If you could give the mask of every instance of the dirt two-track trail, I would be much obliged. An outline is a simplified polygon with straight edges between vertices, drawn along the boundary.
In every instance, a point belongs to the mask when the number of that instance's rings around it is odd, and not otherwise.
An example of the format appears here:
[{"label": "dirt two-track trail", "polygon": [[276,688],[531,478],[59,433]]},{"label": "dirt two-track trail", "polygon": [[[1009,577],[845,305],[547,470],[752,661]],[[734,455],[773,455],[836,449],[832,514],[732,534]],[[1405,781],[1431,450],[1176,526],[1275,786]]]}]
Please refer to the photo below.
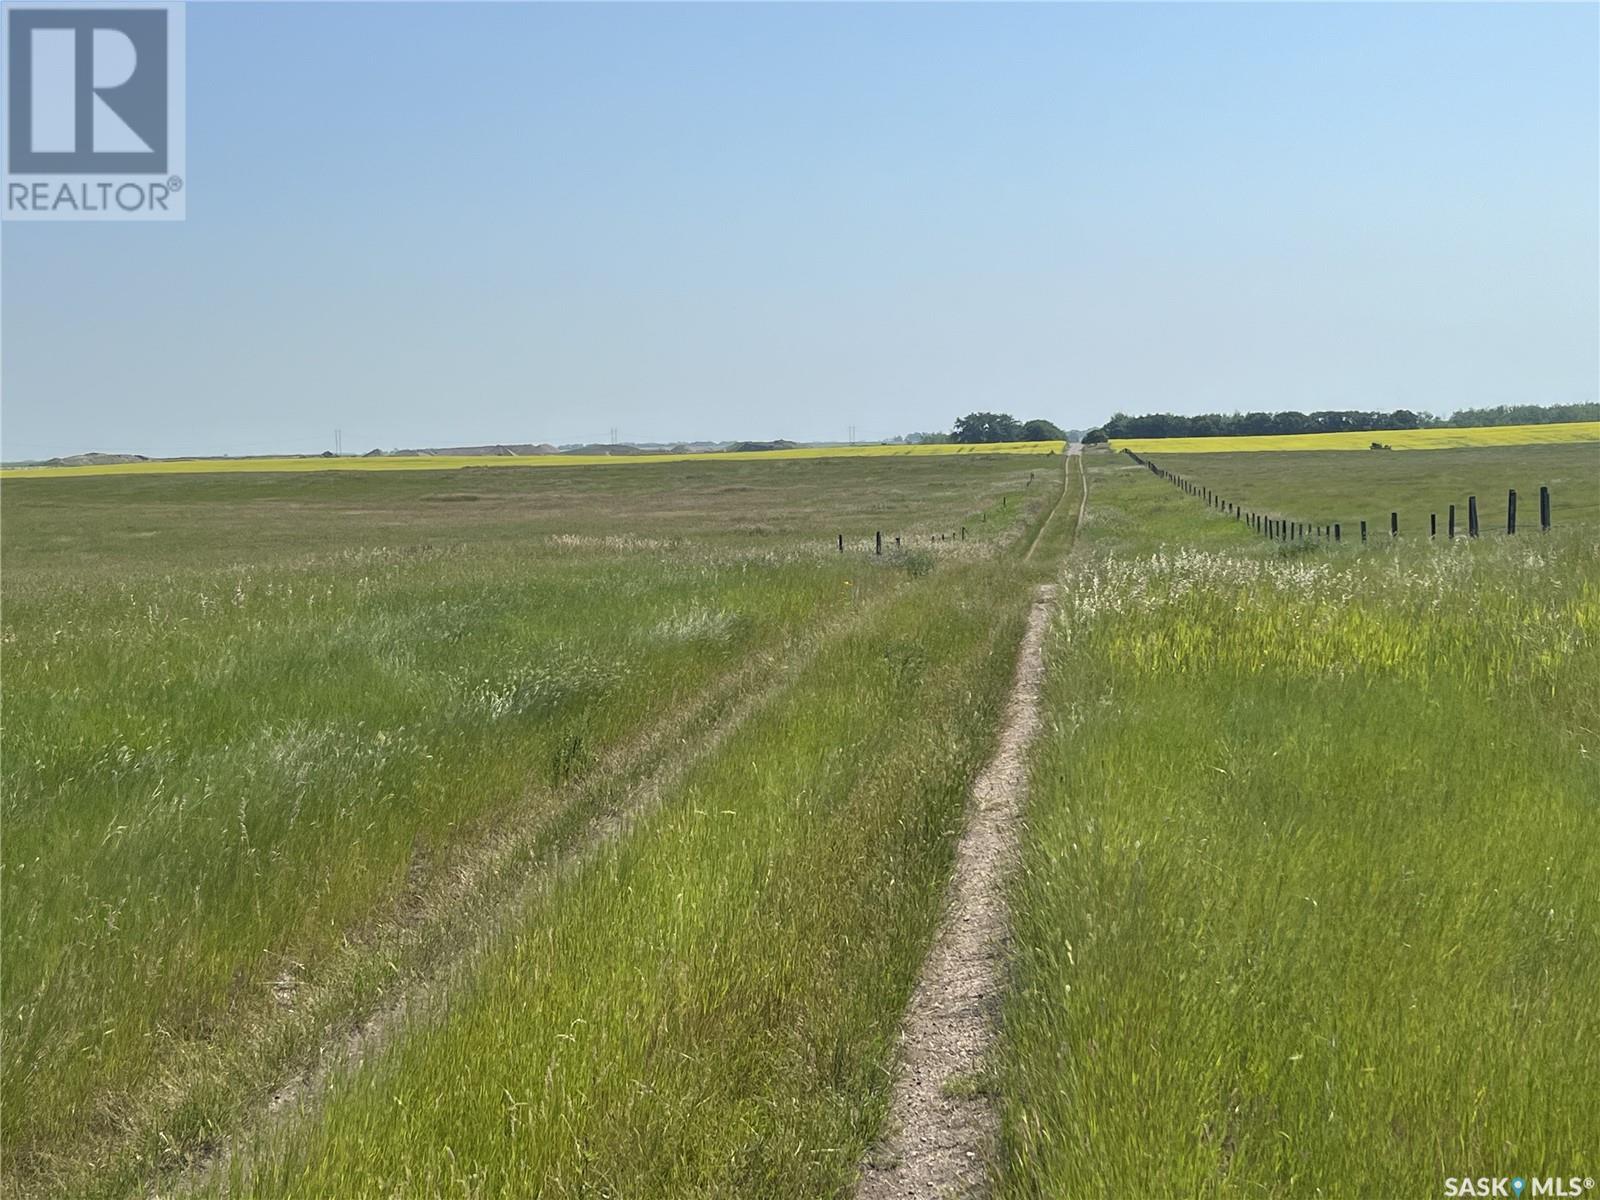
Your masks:
[{"label": "dirt two-track trail", "polygon": [[[463,977],[493,942],[492,934],[522,911],[529,895],[586,862],[647,814],[693,762],[710,752],[797,673],[827,639],[866,617],[854,609],[847,618],[826,622],[787,648],[709,685],[705,698],[617,752],[617,760],[603,775],[632,781],[593,812],[566,841],[534,853],[522,844],[534,838],[534,829],[493,837],[465,859],[448,884],[415,899],[394,920],[397,954],[409,944],[410,931],[447,923],[452,930],[477,920],[489,930],[407,974],[368,1009],[342,1019],[292,1063],[286,1076],[243,1113],[234,1132],[189,1150],[157,1172],[135,1194],[146,1200],[190,1195],[210,1183],[227,1189],[227,1171],[236,1149],[272,1127],[314,1113],[334,1076],[376,1053],[414,1016],[424,1017],[448,1004],[452,981]],[[1005,927],[1002,889],[1016,840],[1028,748],[1037,727],[1043,641],[1055,588],[1044,585],[1032,606],[995,754],[974,784],[966,830],[959,845],[950,910],[921,976],[903,1031],[904,1076],[895,1092],[890,1127],[896,1135],[874,1155],[860,1182],[861,1197],[965,1195],[981,1185],[994,1120],[985,1100],[944,1096],[945,1082],[969,1080],[981,1067],[990,1042]],[[1050,522],[1083,519],[1058,502],[1023,555],[1031,560]],[[526,878],[500,895],[476,896],[485,881],[503,873]],[[1082,470],[1073,446],[1063,470],[1063,500],[1073,469]],[[286,1004],[304,1001],[291,991]]]},{"label": "dirt two-track trail", "polygon": [[[898,1075],[883,1139],[865,1158],[857,1190],[858,1200],[976,1197],[984,1193],[997,1120],[993,1105],[978,1086],[995,1038],[1007,936],[1006,883],[1017,856],[1018,832],[1027,785],[1028,752],[1040,725],[1040,690],[1044,673],[1043,641],[1054,607],[1055,585],[1046,583],[1037,590],[1019,652],[1016,671],[994,755],[974,782],[965,829],[958,845],[947,910],[902,1022]],[[1084,500],[1072,518],[1080,526],[1088,496]],[[1073,446],[1065,469],[1070,471],[1080,446]]]}]

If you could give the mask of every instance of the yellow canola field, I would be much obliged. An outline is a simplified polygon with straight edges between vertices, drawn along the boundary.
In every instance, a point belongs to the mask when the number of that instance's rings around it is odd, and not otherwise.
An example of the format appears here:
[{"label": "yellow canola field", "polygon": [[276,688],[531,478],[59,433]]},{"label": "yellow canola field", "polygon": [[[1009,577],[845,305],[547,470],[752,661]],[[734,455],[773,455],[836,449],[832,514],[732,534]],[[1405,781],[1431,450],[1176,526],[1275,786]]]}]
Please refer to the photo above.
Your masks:
[{"label": "yellow canola field", "polygon": [[1110,443],[1114,450],[1127,449],[1140,454],[1178,454],[1276,451],[1368,450],[1375,440],[1397,450],[1424,450],[1516,445],[1600,442],[1600,421],[1546,424],[1285,435],[1255,435],[1226,437],[1150,438],[1116,439]]},{"label": "yellow canola field", "polygon": [[599,455],[347,457],[336,458],[296,457],[223,459],[183,459],[76,466],[13,467],[0,471],[3,479],[99,475],[269,472],[443,470],[473,467],[564,467],[683,462],[706,462],[900,456],[945,456],[959,454],[1058,454],[1065,445],[1059,441],[976,444],[875,445],[799,448],[764,451]]}]

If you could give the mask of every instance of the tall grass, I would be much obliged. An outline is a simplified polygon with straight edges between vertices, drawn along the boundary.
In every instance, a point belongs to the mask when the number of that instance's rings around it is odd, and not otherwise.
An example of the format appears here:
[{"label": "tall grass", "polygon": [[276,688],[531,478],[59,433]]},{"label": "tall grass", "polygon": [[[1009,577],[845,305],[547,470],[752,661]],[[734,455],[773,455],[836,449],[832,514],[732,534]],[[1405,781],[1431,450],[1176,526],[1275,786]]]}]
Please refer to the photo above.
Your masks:
[{"label": "tall grass", "polygon": [[1026,589],[1007,585],[1006,568],[971,566],[931,575],[825,649],[786,691],[693,770],[650,822],[599,860],[538,896],[521,925],[437,1015],[337,1085],[324,1106],[232,1163],[232,1188],[253,1195],[471,1194],[477,1196],[678,1195],[821,1196],[847,1184],[882,1112],[896,1025],[936,917],[966,790],[988,747],[1010,675]]},{"label": "tall grass", "polygon": [[1595,742],[1600,716],[1600,556],[1590,535],[1285,550],[1261,544],[1136,467],[1096,466],[1087,553],[1068,574],[1050,651],[1047,703],[1054,716],[1037,754],[1023,867],[1014,887],[1015,965],[999,1073],[1004,1111],[1001,1195],[1430,1195],[1458,1175],[1590,1175],[1600,1166],[1600,1004],[1600,811]]},{"label": "tall grass", "polygon": [[[714,722],[757,694],[774,671],[840,619],[851,620],[947,571],[996,569],[1054,496],[1027,479],[1060,458],[808,461],[553,472],[461,474],[40,479],[4,487],[4,860],[0,976],[5,1042],[0,1093],[6,1187],[41,1194],[105,1194],[215,1142],[286,1068],[303,1066],[330,1034],[420,965],[394,957],[396,948],[449,960],[448,938],[478,938],[491,907],[479,897],[465,919],[402,938],[379,934],[418,925],[433,893],[455,885],[505,827],[541,847],[582,832],[582,812],[613,802],[663,753],[690,754]],[[873,528],[904,532],[906,545],[879,558],[864,550]],[[931,541],[966,522],[970,541]],[[534,872],[531,849],[510,867]]]},{"label": "tall grass", "polygon": [[206,1037],[216,1021],[271,1001],[271,987],[299,980],[375,906],[400,892],[456,839],[515,808],[520,822],[550,820],[559,810],[561,787],[639,727],[751,651],[850,599],[836,573],[792,563],[761,569],[711,558],[657,565],[646,575],[621,555],[486,561],[419,551],[360,555],[311,569],[244,571],[205,590],[147,585],[107,598],[51,597],[46,607],[20,598],[7,606],[17,632],[6,649],[6,1051],[4,1069],[9,1150],[71,1140],[91,1103],[118,1109],[170,1043]]}]

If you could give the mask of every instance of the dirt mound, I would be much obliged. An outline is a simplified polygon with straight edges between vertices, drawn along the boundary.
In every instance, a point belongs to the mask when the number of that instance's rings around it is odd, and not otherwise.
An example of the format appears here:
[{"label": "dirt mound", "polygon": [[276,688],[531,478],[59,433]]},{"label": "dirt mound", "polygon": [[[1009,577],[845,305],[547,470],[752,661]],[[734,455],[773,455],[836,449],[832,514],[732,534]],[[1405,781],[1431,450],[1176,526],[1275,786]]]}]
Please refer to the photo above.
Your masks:
[{"label": "dirt mound", "polygon": [[[536,444],[522,443],[518,444],[495,444],[491,445],[398,449],[389,453],[394,456],[457,456],[466,457],[546,455],[556,453],[556,447],[547,443]],[[381,452],[369,452],[368,457]]]},{"label": "dirt mound", "polygon": [[42,465],[47,466],[88,466],[121,464],[151,461],[147,456],[132,454],[89,452],[88,453],[64,456],[47,460]]}]

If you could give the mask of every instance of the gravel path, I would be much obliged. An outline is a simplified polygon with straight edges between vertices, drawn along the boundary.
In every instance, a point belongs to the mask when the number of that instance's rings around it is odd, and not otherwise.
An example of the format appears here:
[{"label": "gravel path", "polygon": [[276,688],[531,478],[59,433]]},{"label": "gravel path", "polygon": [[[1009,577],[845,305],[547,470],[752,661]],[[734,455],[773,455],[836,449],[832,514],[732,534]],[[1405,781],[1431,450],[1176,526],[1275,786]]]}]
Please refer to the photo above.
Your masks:
[{"label": "gravel path", "polygon": [[972,1196],[981,1191],[996,1125],[994,1108],[975,1086],[994,1038],[1007,924],[1004,899],[1005,881],[1017,852],[1018,830],[1027,779],[1027,750],[1039,727],[1039,692],[1043,671],[1043,639],[1053,605],[1054,586],[1041,586],[1030,614],[996,753],[975,782],[967,826],[958,847],[949,909],[912,998],[903,1025],[898,1078],[883,1142],[866,1158],[856,1195],[862,1200]]}]

